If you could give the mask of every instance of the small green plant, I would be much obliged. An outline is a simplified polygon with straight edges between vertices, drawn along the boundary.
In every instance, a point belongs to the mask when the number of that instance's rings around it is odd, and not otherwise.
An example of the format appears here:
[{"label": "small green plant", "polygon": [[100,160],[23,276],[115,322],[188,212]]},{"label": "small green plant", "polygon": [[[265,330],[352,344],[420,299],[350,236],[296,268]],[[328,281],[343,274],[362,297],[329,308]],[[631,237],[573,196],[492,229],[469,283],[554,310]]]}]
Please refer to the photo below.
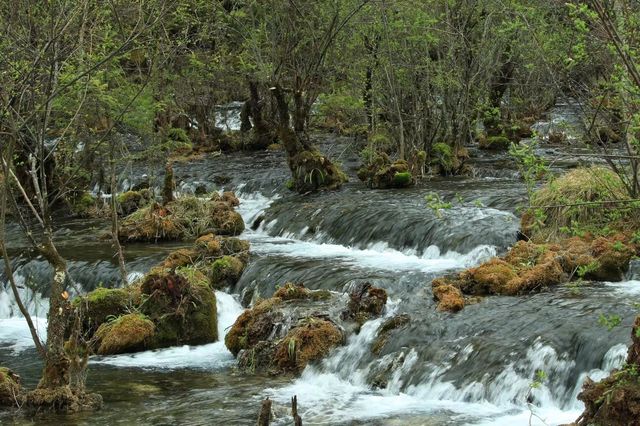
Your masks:
[{"label": "small green plant", "polygon": [[587,275],[596,271],[597,271],[600,266],[599,262],[598,262],[594,260],[588,264],[579,266],[576,270],[576,273],[579,278],[582,279]]},{"label": "small green plant", "polygon": [[623,251],[625,249],[625,245],[620,241],[616,241],[613,245],[612,243],[612,249],[619,252]]},{"label": "small green plant", "polygon": [[290,338],[288,342],[288,353],[289,359],[294,360],[295,360],[296,350],[296,345],[297,343],[295,338]]},{"label": "small green plant", "polygon": [[530,383],[530,387],[534,389],[540,388],[544,383],[547,379],[547,375],[545,371],[541,370],[537,370],[535,374],[534,380]]},{"label": "small green plant", "polygon": [[602,313],[601,313],[599,317],[598,322],[601,326],[605,327],[610,331],[612,330],[620,324],[622,320],[620,316],[616,314],[606,315]]},{"label": "small green plant", "polygon": [[444,202],[441,198],[438,193],[430,193],[425,196],[425,200],[429,208],[433,210],[438,218],[442,218],[441,210],[446,209],[450,209],[454,206],[449,202]]}]

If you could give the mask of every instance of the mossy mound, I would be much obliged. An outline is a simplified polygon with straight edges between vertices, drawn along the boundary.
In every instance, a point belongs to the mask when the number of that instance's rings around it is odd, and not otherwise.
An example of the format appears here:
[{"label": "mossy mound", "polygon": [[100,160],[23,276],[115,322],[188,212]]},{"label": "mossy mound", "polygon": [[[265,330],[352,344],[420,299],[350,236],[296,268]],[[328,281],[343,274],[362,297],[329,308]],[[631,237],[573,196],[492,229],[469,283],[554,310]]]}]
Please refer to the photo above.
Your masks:
[{"label": "mossy mound", "polygon": [[95,337],[98,343],[96,353],[102,355],[127,353],[140,351],[148,347],[155,333],[155,327],[154,323],[141,314],[134,313],[121,316],[110,322],[102,324],[96,332]]},{"label": "mossy mound", "polygon": [[217,289],[235,285],[242,275],[249,257],[249,242],[232,237],[222,237],[212,234],[200,236],[191,248],[179,249],[169,254],[158,266],[165,269],[172,269],[189,266],[196,269],[207,277],[212,288]]},{"label": "mossy mound", "polygon": [[358,173],[358,177],[361,181],[366,182],[369,187],[375,189],[402,188],[414,185],[415,181],[410,171],[408,163],[403,160],[398,160],[392,163],[390,159],[386,153],[382,152],[375,154],[370,160],[368,164],[359,169]]},{"label": "mossy mound", "polygon": [[273,297],[276,297],[282,300],[325,300],[331,297],[331,293],[327,290],[309,290],[301,283],[296,284],[296,283],[287,282],[276,290]]},{"label": "mossy mound", "polygon": [[458,288],[445,282],[440,279],[435,279],[432,284],[434,299],[438,301],[437,309],[440,311],[457,312],[464,308],[465,303],[462,291]]},{"label": "mossy mound", "polygon": [[183,240],[196,237],[209,232],[221,235],[238,235],[244,231],[245,225],[241,216],[233,208],[237,203],[237,198],[226,197],[214,200],[205,200],[195,197],[183,197],[163,205],[155,203],[140,209],[122,220],[120,230],[119,239],[126,241],[138,241]]},{"label": "mossy mound", "polygon": [[456,149],[445,143],[435,143],[431,148],[429,158],[429,164],[433,174],[444,176],[460,175],[464,175],[469,173],[471,169],[467,162],[469,158],[469,154],[467,149],[463,147]]},{"label": "mossy mound", "polygon": [[116,199],[121,213],[124,215],[128,215],[136,211],[142,207],[150,203],[154,198],[152,191],[148,189],[143,189],[139,191],[129,191],[119,194]]},{"label": "mossy mound", "polygon": [[215,294],[210,287],[206,276],[193,267],[183,267],[173,271],[156,268],[146,275],[141,284],[142,297],[144,301],[138,309],[155,324],[155,333],[149,344],[148,348],[157,348],[178,345],[191,344],[195,345],[215,342],[217,338],[217,310]]},{"label": "mossy mound", "polygon": [[211,286],[216,289],[219,289],[234,285],[240,278],[245,267],[245,263],[236,257],[230,256],[225,256],[214,261],[208,269]]},{"label": "mossy mound", "polygon": [[284,316],[282,312],[276,309],[283,301],[279,298],[274,297],[257,303],[254,307],[243,312],[234,324],[225,337],[225,344],[235,357],[240,351],[254,346],[261,341],[268,340],[276,324],[282,320]]},{"label": "mossy mound", "polygon": [[380,354],[386,343],[391,333],[396,330],[400,329],[410,322],[410,316],[406,314],[401,314],[393,317],[385,321],[379,330],[375,340],[372,345],[371,351],[376,355]]},{"label": "mossy mound", "polygon": [[449,276],[433,280],[432,285],[434,298],[439,302],[439,309],[445,309],[445,305],[451,305],[451,311],[461,310],[465,302],[459,298],[465,295],[479,296],[496,295],[520,295],[539,291],[571,280],[580,279],[608,281],[618,281],[622,280],[631,260],[636,253],[640,253],[640,247],[629,242],[623,234],[612,237],[586,238],[573,237],[554,244],[539,244],[532,242],[519,241],[501,258],[493,258],[477,267]]},{"label": "mossy mound", "polygon": [[486,137],[483,137],[479,139],[478,147],[483,150],[500,151],[505,151],[509,149],[511,142],[506,136],[490,136]]},{"label": "mossy mound", "polygon": [[589,379],[586,380],[582,391],[577,398],[585,403],[585,410],[575,422],[576,426],[601,425],[623,426],[632,425],[640,425],[640,315],[635,321],[632,331],[632,344],[629,349],[626,363],[622,369],[613,371],[608,378],[596,383]]},{"label": "mossy mound", "polygon": [[387,301],[387,295],[385,290],[371,285],[372,284],[366,282],[355,285],[349,294],[349,301],[346,309],[342,314],[343,319],[353,319],[357,324],[362,324],[368,320],[379,316],[382,312]]},{"label": "mossy mound", "polygon": [[0,406],[10,407],[12,406],[17,407],[21,405],[24,400],[24,394],[20,382],[20,377],[9,369],[4,367],[0,367]]},{"label": "mossy mound", "polygon": [[531,208],[526,211],[521,220],[521,232],[536,241],[555,240],[574,235],[582,235],[588,232],[598,235],[604,231],[623,231],[640,228],[640,203],[626,202],[630,199],[621,178],[608,168],[600,166],[573,169],[546,184],[531,196]]},{"label": "mossy mound", "polygon": [[340,188],[348,179],[345,173],[328,158],[323,155],[319,150],[314,148],[310,149],[305,149],[289,157],[289,166],[292,173],[292,182],[291,189],[301,193],[311,192],[323,189],[327,189],[331,190]]},{"label": "mossy mound", "polygon": [[[257,371],[278,374],[288,373],[299,374],[309,362],[316,361],[327,355],[331,350],[345,341],[345,329],[353,331],[357,328],[351,315],[344,315],[344,296],[322,290],[310,290],[299,284],[287,283],[278,289],[276,296],[256,303],[254,307],[245,311],[237,320],[225,337],[225,344],[238,360],[238,366],[242,371],[252,373]],[[358,305],[349,307],[358,319],[363,320],[365,312],[368,316],[381,313],[387,294],[382,290],[361,285],[362,293]]]},{"label": "mossy mound", "polygon": [[298,374],[302,372],[308,363],[314,361],[324,358],[330,351],[344,342],[344,335],[341,329],[331,321],[324,319],[310,317],[312,318],[305,318],[303,322],[289,331],[289,332],[278,344],[275,351],[276,365],[283,371],[290,371]]},{"label": "mossy mound", "polygon": [[75,298],[71,304],[79,310],[83,323],[82,325],[83,333],[87,338],[91,337],[101,325],[107,322],[109,318],[116,317],[126,313],[129,308],[138,304],[140,300],[139,288],[133,286],[125,288],[98,288],[84,296]]}]

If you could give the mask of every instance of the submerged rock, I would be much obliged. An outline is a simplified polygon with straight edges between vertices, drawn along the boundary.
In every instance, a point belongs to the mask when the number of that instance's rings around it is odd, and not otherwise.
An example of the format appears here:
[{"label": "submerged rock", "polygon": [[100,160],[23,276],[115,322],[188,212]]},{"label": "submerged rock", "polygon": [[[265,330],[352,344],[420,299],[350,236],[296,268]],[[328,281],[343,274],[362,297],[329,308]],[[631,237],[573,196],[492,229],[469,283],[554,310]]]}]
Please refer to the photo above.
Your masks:
[{"label": "submerged rock", "polygon": [[376,337],[372,345],[372,349],[371,349],[374,354],[378,355],[385,345],[391,333],[403,327],[410,322],[411,318],[408,314],[401,314],[393,317],[384,322],[380,328]]},{"label": "submerged rock", "polygon": [[596,425],[627,426],[640,425],[640,315],[635,321],[632,331],[632,344],[629,349],[626,363],[621,370],[615,370],[605,379],[597,383],[589,379],[586,380],[582,391],[577,398],[585,403],[585,410],[574,424],[579,426]]},{"label": "submerged rock", "polygon": [[20,382],[20,377],[8,368],[0,367],[0,406],[10,407],[12,406],[17,407],[21,405],[24,400],[24,394]]},{"label": "submerged rock", "polygon": [[160,241],[183,240],[196,237],[208,232],[223,235],[235,236],[243,232],[246,227],[242,218],[233,208],[239,203],[236,197],[231,193],[226,193],[221,197],[217,195],[211,200],[205,200],[195,197],[182,197],[163,205],[155,203],[140,209],[123,219],[120,227],[119,236],[122,241]]},{"label": "submerged rock", "polygon": [[272,374],[294,373],[299,375],[308,363],[322,359],[334,348],[344,343],[348,331],[357,329],[353,323],[355,318],[362,321],[380,314],[386,302],[386,292],[367,283],[358,287],[348,302],[348,309],[344,309],[344,296],[337,293],[320,290],[309,290],[301,284],[287,283],[278,289],[273,297],[256,303],[254,307],[245,311],[237,320],[225,338],[226,347],[238,358],[238,365],[241,370],[248,373],[265,372]]}]

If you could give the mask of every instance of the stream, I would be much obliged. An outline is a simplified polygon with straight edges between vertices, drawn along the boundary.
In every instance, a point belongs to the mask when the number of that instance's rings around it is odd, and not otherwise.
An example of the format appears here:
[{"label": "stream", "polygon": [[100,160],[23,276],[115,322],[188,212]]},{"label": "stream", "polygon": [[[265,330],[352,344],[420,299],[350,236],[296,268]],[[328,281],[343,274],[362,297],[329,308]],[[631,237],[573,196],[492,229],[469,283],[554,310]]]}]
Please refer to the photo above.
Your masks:
[{"label": "stream", "polygon": [[[292,194],[283,187],[289,176],[283,152],[236,153],[204,158],[174,166],[180,193],[189,193],[202,184],[209,190],[235,190],[241,200],[239,210],[248,226],[241,238],[251,241],[251,259],[240,281],[232,288],[217,292],[219,333],[222,337],[250,302],[272,295],[277,286],[289,281],[303,282],[307,288],[345,291],[355,282],[368,281],[386,290],[390,298],[382,318],[366,322],[361,331],[319,364],[308,366],[299,379],[238,375],[233,368],[235,361],[222,342],[194,347],[176,347],[134,354],[91,358],[87,386],[103,396],[105,404],[101,411],[68,416],[46,415],[33,419],[0,411],[1,424],[154,425],[254,425],[262,398],[273,399],[277,425],[290,424],[290,398],[297,394],[300,414],[305,424],[348,425],[555,425],[575,420],[584,407],[576,398],[587,375],[596,381],[623,364],[630,339],[629,330],[637,311],[632,302],[640,297],[640,282],[630,279],[619,283],[593,282],[578,286],[562,286],[537,294],[518,297],[491,296],[455,314],[435,311],[430,282],[437,276],[476,265],[504,251],[516,241],[519,224],[518,206],[524,202],[526,189],[508,155],[472,151],[475,174],[470,177],[433,178],[406,190],[369,190],[354,177],[359,161],[348,139],[324,135],[318,141],[320,148],[341,163],[352,179],[342,190],[303,196]],[[70,275],[84,291],[117,283],[118,270],[110,243],[97,240],[106,225],[96,220],[63,220],[55,233],[61,254],[69,260]],[[0,364],[20,373],[27,388],[36,385],[42,367],[0,268]],[[40,334],[45,333],[47,305],[46,285],[52,273],[44,260],[29,257],[18,227],[9,226],[7,242],[29,311],[36,317]],[[170,251],[189,244],[127,244],[127,268],[132,278],[144,273]],[[385,318],[404,313],[412,319],[404,329],[391,335],[379,356],[371,353],[371,345]],[[577,165],[572,153],[586,150],[578,145],[556,147],[544,145],[538,152],[550,158],[563,157],[553,165],[559,170]],[[535,124],[541,129],[550,129],[559,115],[571,116],[570,103],[556,105],[548,121]],[[453,203],[453,208],[435,211],[427,206],[424,197],[432,192]],[[610,331],[598,323],[599,314],[618,314],[623,323]],[[127,176],[123,188],[153,174],[153,168],[140,167]],[[539,387],[530,387],[539,370],[547,377]],[[216,185],[222,176],[228,183]]]}]

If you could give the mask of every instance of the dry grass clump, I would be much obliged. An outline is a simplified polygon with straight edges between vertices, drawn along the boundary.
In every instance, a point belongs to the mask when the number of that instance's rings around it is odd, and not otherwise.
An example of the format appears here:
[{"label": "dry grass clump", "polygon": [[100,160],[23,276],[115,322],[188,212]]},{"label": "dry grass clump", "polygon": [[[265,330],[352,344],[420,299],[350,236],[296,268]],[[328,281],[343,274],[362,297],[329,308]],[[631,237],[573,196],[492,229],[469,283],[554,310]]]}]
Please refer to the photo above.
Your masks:
[{"label": "dry grass clump", "polygon": [[618,175],[608,168],[600,166],[592,166],[572,170],[551,181],[535,192],[531,198],[531,206],[522,217],[521,227],[524,234],[538,241],[545,240],[556,240],[575,233],[586,232],[598,233],[602,228],[624,229],[630,218],[639,224],[640,208],[632,203],[620,202],[630,199],[624,184]]},{"label": "dry grass clump", "polygon": [[138,313],[134,313],[121,316],[111,322],[102,324],[94,336],[100,343],[96,352],[101,355],[126,353],[133,352],[144,349],[146,345],[154,335],[155,329],[155,324],[143,315]]}]

